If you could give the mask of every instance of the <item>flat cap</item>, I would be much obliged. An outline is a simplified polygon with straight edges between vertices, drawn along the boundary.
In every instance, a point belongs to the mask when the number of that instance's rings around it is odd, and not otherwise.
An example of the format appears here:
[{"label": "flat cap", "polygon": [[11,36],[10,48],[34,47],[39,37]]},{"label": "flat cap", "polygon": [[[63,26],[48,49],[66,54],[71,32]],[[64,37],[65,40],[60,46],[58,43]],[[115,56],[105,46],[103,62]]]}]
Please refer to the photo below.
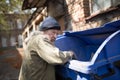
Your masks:
[{"label": "flat cap", "polygon": [[53,17],[49,16],[48,16],[42,23],[39,27],[40,31],[44,31],[50,29],[55,29],[60,30],[61,29],[59,24]]}]

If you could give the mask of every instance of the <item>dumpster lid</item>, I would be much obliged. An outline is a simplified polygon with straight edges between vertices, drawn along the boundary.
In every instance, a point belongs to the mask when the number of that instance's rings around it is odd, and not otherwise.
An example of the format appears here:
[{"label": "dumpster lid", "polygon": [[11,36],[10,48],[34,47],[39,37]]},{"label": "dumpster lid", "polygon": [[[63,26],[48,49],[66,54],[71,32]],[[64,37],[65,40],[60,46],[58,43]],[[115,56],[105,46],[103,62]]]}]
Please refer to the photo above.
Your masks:
[{"label": "dumpster lid", "polygon": [[98,34],[102,34],[107,33],[114,32],[119,29],[120,29],[120,20],[116,20],[118,21],[109,22],[105,24],[104,25],[97,28],[87,30],[81,31],[71,32],[67,32],[63,35],[67,36],[74,35],[79,37],[79,35],[89,35]]},{"label": "dumpster lid", "polygon": [[[77,37],[79,40],[79,38],[84,41],[85,41],[89,44],[100,44],[111,34],[116,31],[120,29],[120,20],[116,20],[118,21],[109,22],[105,24],[104,25],[97,28],[86,30],[82,31],[70,32],[66,32],[61,36],[73,37]],[[59,40],[59,37],[58,38]]]}]

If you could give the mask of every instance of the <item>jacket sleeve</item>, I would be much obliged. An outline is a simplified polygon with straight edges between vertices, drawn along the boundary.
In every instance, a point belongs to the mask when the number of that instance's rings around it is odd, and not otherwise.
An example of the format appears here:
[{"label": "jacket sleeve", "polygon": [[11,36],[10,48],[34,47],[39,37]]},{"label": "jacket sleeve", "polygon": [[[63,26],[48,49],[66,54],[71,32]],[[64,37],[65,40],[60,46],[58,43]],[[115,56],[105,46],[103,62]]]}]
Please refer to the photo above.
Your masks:
[{"label": "jacket sleeve", "polygon": [[37,43],[36,50],[39,56],[44,60],[50,64],[55,64],[53,65],[59,64],[63,64],[67,62],[68,60],[72,58],[73,53],[70,51],[61,51],[56,47],[50,43],[47,39],[42,40],[38,39],[40,40],[37,40]]}]

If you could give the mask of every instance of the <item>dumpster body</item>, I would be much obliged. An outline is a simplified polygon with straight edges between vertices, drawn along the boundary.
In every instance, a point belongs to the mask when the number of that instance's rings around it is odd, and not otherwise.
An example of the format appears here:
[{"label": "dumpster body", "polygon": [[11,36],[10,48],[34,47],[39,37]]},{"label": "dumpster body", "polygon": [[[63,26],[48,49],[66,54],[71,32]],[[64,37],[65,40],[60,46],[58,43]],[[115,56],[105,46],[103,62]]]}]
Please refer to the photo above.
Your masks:
[{"label": "dumpster body", "polygon": [[[91,29],[89,30],[73,32],[66,32],[62,35],[58,36],[58,37],[55,42],[55,44],[59,49],[63,51],[70,50],[74,51],[76,58],[74,62],[74,60],[65,64],[60,66],[61,65],[56,66],[56,73],[61,76],[63,80],[119,80],[120,78],[120,20],[112,22],[111,22],[104,25],[98,28]],[[78,64],[76,63],[77,61],[78,63]],[[74,64],[75,63],[75,66]]]}]

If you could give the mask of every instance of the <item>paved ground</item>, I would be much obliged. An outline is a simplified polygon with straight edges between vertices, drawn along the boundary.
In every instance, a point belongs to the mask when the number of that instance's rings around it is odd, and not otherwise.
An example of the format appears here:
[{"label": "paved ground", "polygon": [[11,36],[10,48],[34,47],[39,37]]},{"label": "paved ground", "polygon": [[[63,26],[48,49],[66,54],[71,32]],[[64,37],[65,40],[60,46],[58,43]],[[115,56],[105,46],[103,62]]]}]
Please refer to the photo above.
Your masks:
[{"label": "paved ground", "polygon": [[21,57],[18,50],[14,49],[9,49],[11,50],[0,51],[0,80],[18,80],[18,77],[21,63]]}]

